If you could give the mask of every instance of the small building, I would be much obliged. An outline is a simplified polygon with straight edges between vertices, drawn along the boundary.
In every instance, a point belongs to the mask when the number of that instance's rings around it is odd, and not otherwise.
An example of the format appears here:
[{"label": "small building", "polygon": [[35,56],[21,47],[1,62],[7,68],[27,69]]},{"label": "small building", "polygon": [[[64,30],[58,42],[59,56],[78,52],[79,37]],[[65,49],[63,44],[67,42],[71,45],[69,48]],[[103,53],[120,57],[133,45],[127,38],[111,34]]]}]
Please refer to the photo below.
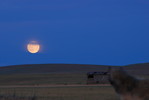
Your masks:
[{"label": "small building", "polygon": [[108,72],[88,72],[87,75],[87,84],[107,84],[108,82]]}]

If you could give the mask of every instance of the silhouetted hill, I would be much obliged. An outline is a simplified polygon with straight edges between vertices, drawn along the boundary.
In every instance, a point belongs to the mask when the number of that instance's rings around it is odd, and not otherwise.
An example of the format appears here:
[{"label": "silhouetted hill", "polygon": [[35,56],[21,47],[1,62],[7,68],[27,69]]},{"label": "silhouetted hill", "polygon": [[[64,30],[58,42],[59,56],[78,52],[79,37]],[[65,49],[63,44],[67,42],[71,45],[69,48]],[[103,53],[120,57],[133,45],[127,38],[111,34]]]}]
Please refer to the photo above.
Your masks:
[{"label": "silhouetted hill", "polygon": [[[9,85],[38,85],[57,84],[86,84],[87,75],[86,74],[87,72],[102,71],[107,71],[107,70],[109,66],[99,65],[89,65],[71,64],[31,64],[29,65],[18,65],[12,66],[0,67],[0,86]],[[136,74],[140,76],[141,75],[147,77],[147,73],[149,76],[149,63],[146,63],[142,64],[135,64],[124,66],[122,67],[128,72],[131,74],[135,75]],[[118,68],[121,66],[110,66],[113,68]]]},{"label": "silhouetted hill", "polygon": [[144,75],[149,74],[149,63],[141,63],[137,64],[131,64],[126,66],[125,69],[132,73],[136,74],[140,74]]},{"label": "silhouetted hill", "polygon": [[[0,74],[30,74],[47,73],[84,73],[92,71],[107,71],[107,70],[109,66],[101,65],[89,65],[73,64],[31,64],[29,65],[18,65],[12,66],[0,67]],[[138,73],[136,74],[149,74],[149,63],[144,63],[140,64],[135,64],[124,66],[124,69],[128,70],[129,72],[133,72],[134,74]],[[119,67],[121,66],[111,66],[115,68]]]},{"label": "silhouetted hill", "polygon": [[33,74],[31,73],[37,73],[35,74],[40,73],[74,73],[72,72],[78,73],[83,72],[94,71],[107,70],[108,67],[106,66],[93,65],[89,65],[73,64],[31,64],[29,65],[18,65],[12,66],[0,67],[0,74],[22,74],[20,73],[25,74],[29,73]]}]

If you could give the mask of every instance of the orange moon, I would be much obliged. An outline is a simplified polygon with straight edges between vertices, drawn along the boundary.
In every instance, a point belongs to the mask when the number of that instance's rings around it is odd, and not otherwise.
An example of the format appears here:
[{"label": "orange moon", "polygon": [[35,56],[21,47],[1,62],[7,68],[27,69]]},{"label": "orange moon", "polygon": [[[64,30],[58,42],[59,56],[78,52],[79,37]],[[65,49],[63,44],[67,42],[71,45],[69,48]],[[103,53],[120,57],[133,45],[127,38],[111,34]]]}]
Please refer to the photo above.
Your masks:
[{"label": "orange moon", "polygon": [[32,41],[28,43],[27,46],[27,50],[31,53],[35,53],[39,52],[40,48],[40,45],[36,42],[38,41]]}]

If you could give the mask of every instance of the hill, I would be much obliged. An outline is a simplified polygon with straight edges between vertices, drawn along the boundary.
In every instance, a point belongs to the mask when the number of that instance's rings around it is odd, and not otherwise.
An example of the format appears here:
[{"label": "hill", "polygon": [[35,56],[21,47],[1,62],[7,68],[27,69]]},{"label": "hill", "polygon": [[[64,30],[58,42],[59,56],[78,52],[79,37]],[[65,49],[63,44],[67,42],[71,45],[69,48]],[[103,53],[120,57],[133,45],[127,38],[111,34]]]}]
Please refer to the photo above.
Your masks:
[{"label": "hill", "polygon": [[[31,64],[29,65],[18,65],[12,66],[0,67],[0,74],[35,74],[52,73],[83,73],[95,71],[107,71],[107,70],[109,66],[101,65],[89,65],[73,64]],[[148,69],[149,71],[149,63],[141,63],[139,64],[134,64],[123,66],[124,70],[125,69],[132,73],[137,74],[149,74]],[[122,67],[122,66],[110,66],[114,68]]]},{"label": "hill", "polygon": [[[12,66],[0,67],[0,86],[9,85],[37,85],[62,84],[66,85],[67,84],[86,84],[87,75],[86,74],[87,72],[98,71],[107,71],[107,70],[109,66],[99,65],[89,65],[71,64],[32,64],[30,65],[20,65]],[[148,77],[149,73],[148,71],[149,69],[149,63],[146,63],[142,64],[135,64],[124,66],[122,67],[125,69],[131,74],[144,75]],[[121,66],[110,66],[114,68],[118,68]]]},{"label": "hill", "polygon": [[0,67],[0,74],[31,74],[46,73],[82,73],[90,71],[101,71],[101,70],[103,71],[108,69],[108,66],[96,65],[89,65],[73,64],[31,64],[29,65],[18,65],[12,66]]}]

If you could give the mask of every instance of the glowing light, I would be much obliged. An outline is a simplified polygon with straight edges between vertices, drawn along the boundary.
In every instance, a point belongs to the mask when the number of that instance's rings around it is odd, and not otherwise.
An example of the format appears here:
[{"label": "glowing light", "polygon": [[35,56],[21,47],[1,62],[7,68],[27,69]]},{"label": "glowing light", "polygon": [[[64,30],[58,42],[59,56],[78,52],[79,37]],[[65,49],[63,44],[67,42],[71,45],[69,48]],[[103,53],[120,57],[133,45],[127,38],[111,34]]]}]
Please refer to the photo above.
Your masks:
[{"label": "glowing light", "polygon": [[35,53],[39,52],[40,48],[40,45],[36,42],[38,41],[33,41],[29,42],[29,44],[27,46],[27,50],[31,53]]}]

